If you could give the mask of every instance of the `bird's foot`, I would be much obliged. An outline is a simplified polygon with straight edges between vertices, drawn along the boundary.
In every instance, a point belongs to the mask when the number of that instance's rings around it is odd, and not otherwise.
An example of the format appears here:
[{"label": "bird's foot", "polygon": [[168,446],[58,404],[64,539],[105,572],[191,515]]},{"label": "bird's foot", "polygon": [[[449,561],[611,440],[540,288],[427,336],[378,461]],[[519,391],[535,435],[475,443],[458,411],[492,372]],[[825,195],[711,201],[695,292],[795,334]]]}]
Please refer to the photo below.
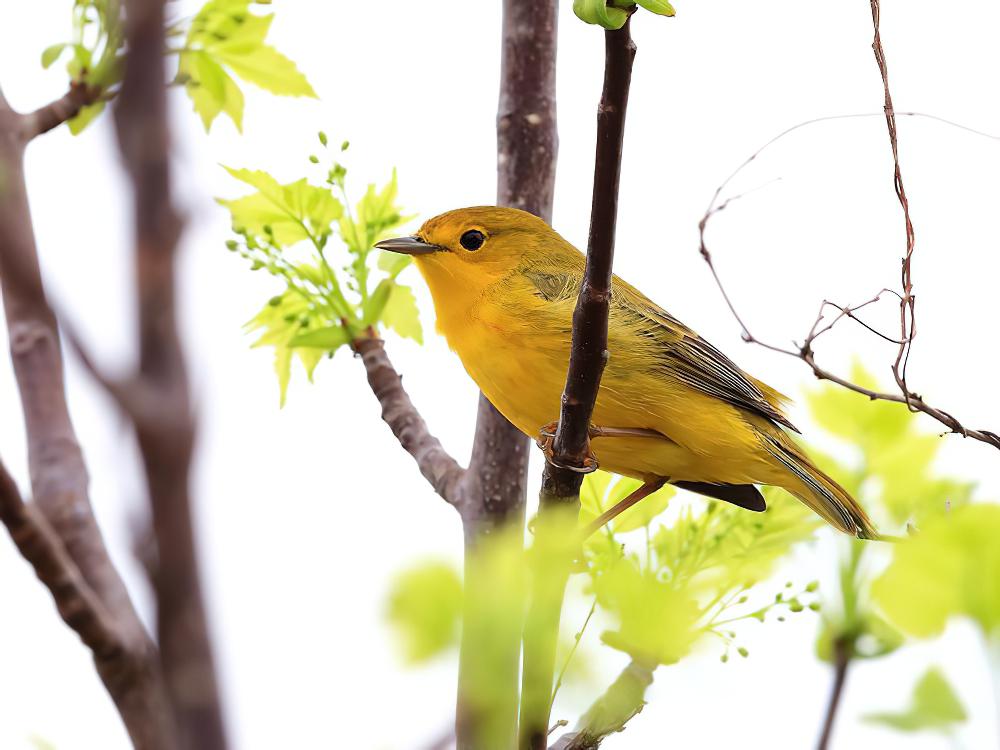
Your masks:
[{"label": "bird's foot", "polygon": [[[580,464],[569,464],[555,459],[553,447],[556,433],[558,426],[558,421],[547,423],[542,427],[536,440],[536,444],[541,448],[547,462],[553,466],[584,474],[594,472],[598,467],[598,462],[589,445],[589,439],[585,449],[585,454]],[[591,437],[595,427],[591,426]]]}]

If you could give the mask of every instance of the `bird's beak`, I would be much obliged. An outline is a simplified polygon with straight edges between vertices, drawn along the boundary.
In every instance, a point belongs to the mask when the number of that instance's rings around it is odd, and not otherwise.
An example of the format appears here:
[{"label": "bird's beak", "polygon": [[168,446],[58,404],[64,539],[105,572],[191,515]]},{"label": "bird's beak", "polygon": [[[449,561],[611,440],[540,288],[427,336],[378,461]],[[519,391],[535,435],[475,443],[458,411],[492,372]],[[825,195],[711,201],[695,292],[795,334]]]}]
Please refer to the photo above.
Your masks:
[{"label": "bird's beak", "polygon": [[432,253],[443,249],[440,246],[427,243],[418,237],[414,236],[406,236],[379,241],[375,245],[376,248],[409,255],[419,255]]}]

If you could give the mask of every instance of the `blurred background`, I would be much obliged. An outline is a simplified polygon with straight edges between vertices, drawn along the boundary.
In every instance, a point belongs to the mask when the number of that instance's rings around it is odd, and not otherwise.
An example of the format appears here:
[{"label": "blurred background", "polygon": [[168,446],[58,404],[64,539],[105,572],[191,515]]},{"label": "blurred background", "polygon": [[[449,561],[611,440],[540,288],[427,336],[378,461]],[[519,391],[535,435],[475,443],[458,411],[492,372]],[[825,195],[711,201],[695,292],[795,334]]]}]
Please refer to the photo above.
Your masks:
[{"label": "blurred background", "polygon": [[[419,748],[447,732],[454,709],[455,655],[407,669],[385,620],[387,593],[396,574],[417,560],[461,561],[458,515],[431,492],[382,422],[360,365],[343,351],[318,368],[313,386],[298,371],[282,410],[269,350],[251,350],[242,326],[277,289],[225,251],[230,216],[213,199],[246,193],[219,165],[267,170],[285,182],[303,175],[319,129],[352,144],[347,160],[355,185],[385,181],[398,168],[401,203],[421,220],[451,208],[494,202],[500,4],[453,0],[299,3],[277,0],[271,40],[306,73],[320,100],[276,99],[248,86],[243,135],[221,117],[208,136],[179,90],[174,101],[177,197],[189,214],[183,261],[183,322],[202,423],[195,480],[201,554],[234,745],[243,748],[308,747]],[[616,270],[758,377],[799,400],[790,415],[810,440],[838,456],[844,446],[826,442],[801,403],[815,381],[802,363],[744,343],[698,252],[697,225],[717,186],[763,143],[793,124],[830,114],[871,113],[876,116],[820,123],[798,130],[769,149],[728,187],[729,194],[755,190],[714,219],[707,236],[720,274],[755,335],[782,345],[804,337],[823,298],[854,304],[897,282],[905,235],[895,195],[867,2],[839,5],[804,0],[680,2],[674,20],[641,14],[632,25],[638,51],[626,134]],[[919,331],[908,372],[914,389],[971,426],[1000,429],[994,323],[1000,244],[993,219],[999,198],[1000,142],[924,118],[900,117],[900,156],[917,235],[914,269]],[[722,663],[712,643],[676,667],[660,667],[645,710],[605,747],[808,747],[818,736],[831,670],[813,655],[819,618],[807,612],[777,627],[749,622],[740,636],[751,657]],[[132,360],[128,203],[109,119],[105,117],[75,139],[63,128],[30,146],[27,169],[35,228],[50,296],[110,368]],[[127,737],[82,645],[57,617],[49,597],[4,535],[0,542],[0,748],[30,748],[39,737],[59,748],[125,748]],[[881,27],[897,112],[921,111],[1000,135],[1000,50],[995,43],[1000,7],[972,1],[885,0]],[[904,739],[910,748],[985,748],[1000,745],[989,666],[977,631],[959,621],[942,636],[852,669],[833,747],[896,747],[901,735],[859,719],[866,712],[901,709],[928,665],[941,665],[970,715],[953,737],[930,733]],[[148,618],[150,596],[133,554],[142,487],[132,441],[108,400],[70,356],[69,399],[91,471],[93,503],[114,555]],[[560,157],[553,224],[573,244],[587,244],[596,110],[603,62],[602,33],[575,20],[567,0],[560,20],[558,97]],[[426,332],[425,346],[390,337],[387,349],[434,433],[462,460],[471,444],[477,390],[432,327],[433,307],[415,271],[408,269]],[[0,77],[15,108],[35,108],[65,91],[65,73],[39,66],[40,51],[69,35],[70,2],[45,0],[12,8],[0,30]],[[949,476],[978,482],[978,497],[1000,498],[999,455],[989,446],[952,436],[943,440],[936,468]],[[843,374],[857,358],[886,385],[894,347],[844,324],[819,344],[819,362]],[[562,692],[553,717],[574,719],[628,659],[596,644],[581,646],[591,678]],[[13,375],[6,357],[0,367],[0,453],[24,488],[25,448]],[[780,573],[829,586],[841,540],[825,530]],[[892,331],[899,310],[888,300],[870,319]],[[537,495],[541,455],[530,470],[529,500]],[[194,13],[201,3],[174,2],[177,14]]]}]

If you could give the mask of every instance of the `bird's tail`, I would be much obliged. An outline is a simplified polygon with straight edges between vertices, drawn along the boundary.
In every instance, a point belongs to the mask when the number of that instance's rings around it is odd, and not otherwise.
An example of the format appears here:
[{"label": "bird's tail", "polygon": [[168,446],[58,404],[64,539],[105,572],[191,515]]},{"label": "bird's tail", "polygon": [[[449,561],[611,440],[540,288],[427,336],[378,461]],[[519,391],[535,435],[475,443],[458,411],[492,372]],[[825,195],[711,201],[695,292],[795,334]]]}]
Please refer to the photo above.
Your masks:
[{"label": "bird's tail", "polygon": [[847,491],[820,469],[784,434],[779,437],[769,435],[763,437],[768,451],[787,472],[788,480],[781,485],[835,528],[862,539],[878,539],[882,538],[864,510]]}]

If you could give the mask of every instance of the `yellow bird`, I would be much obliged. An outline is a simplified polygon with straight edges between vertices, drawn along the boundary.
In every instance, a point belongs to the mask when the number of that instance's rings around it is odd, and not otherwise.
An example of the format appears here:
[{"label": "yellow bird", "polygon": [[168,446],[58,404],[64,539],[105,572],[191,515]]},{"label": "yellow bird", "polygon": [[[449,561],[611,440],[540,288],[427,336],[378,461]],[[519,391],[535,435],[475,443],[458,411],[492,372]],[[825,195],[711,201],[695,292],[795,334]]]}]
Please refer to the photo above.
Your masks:
[{"label": "yellow bird", "polygon": [[[781,410],[783,395],[740,370],[729,358],[617,275],[613,280],[608,337],[610,357],[602,379],[593,417],[595,427],[592,451],[603,469],[658,485],[666,481],[755,511],[765,510],[756,484],[781,486],[839,530],[865,539],[879,536],[864,510],[840,485],[816,467],[787,433],[795,428]],[[513,208],[475,207],[455,210],[428,220],[414,236],[381,241],[376,247],[412,255],[432,294],[437,314],[437,326],[483,393],[515,427],[532,437],[558,417],[571,345],[571,322],[585,263],[584,255],[538,217]]]}]

